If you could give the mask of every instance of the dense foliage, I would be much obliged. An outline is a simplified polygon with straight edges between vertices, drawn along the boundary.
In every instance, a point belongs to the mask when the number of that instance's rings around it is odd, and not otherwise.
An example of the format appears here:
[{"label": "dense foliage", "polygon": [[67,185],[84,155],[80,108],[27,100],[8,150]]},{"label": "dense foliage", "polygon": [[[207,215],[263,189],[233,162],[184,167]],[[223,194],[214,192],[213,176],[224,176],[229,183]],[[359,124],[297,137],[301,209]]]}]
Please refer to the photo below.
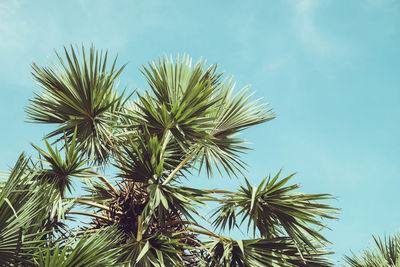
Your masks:
[{"label": "dense foliage", "polygon": [[[243,178],[246,163],[239,156],[247,150],[246,141],[237,135],[245,129],[274,119],[273,110],[253,99],[247,88],[235,92],[232,79],[219,73],[216,65],[208,66],[200,60],[195,64],[186,56],[173,60],[165,57],[141,68],[150,90],[130,93],[129,88],[118,94],[118,77],[125,67],[118,68],[116,58],[109,63],[108,53],[71,47],[64,50],[64,55],[57,54],[59,64],[46,67],[33,65],[33,78],[41,88],[26,108],[29,121],[54,125],[55,129],[46,136],[43,146],[34,145],[40,156],[37,160],[22,154],[13,168],[0,185],[0,264],[6,266],[258,266],[331,266],[325,246],[328,241],[320,231],[325,228],[324,219],[333,219],[337,209],[321,202],[333,198],[327,194],[307,194],[298,192],[299,185],[290,184],[291,175],[284,178],[280,172],[260,180],[259,185],[252,186],[245,177],[236,191],[211,189],[205,190],[186,186],[185,182],[198,172],[203,172],[211,178],[216,169],[223,176]],[[225,236],[236,229],[246,231],[248,239],[238,240]],[[88,223],[72,227],[71,218],[77,215],[90,217]],[[200,213],[206,203],[213,203],[216,207],[211,217]],[[111,178],[101,174],[106,169],[115,171]],[[77,191],[73,186],[82,185]],[[82,206],[90,209],[84,212]]]}]

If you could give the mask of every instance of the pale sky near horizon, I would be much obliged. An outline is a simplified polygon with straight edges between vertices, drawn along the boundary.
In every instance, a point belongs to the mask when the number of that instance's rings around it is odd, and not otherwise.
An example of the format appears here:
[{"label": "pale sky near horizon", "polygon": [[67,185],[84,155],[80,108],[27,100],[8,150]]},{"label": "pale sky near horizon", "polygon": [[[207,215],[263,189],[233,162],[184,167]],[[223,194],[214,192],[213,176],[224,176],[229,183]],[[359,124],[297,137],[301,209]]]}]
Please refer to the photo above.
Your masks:
[{"label": "pale sky near horizon", "polygon": [[[190,54],[195,61],[202,56],[209,64],[218,62],[221,71],[233,75],[239,89],[250,83],[257,97],[262,97],[275,111],[277,118],[245,132],[243,136],[251,142],[254,149],[243,157],[249,164],[247,177],[255,184],[269,174],[274,174],[282,168],[284,174],[297,173],[293,181],[302,184],[301,190],[310,193],[329,193],[338,198],[332,204],[341,209],[338,221],[327,221],[328,226],[333,230],[324,232],[332,244],[330,248],[338,254],[332,257],[342,263],[341,257],[352,250],[356,252],[372,244],[371,234],[383,235],[400,231],[399,191],[400,187],[400,104],[400,2],[395,0],[339,1],[328,0],[268,1],[111,1],[101,0],[44,1],[0,0],[0,123],[0,170],[7,170],[22,151],[33,152],[30,143],[41,144],[40,140],[50,128],[24,122],[24,107],[37,89],[30,76],[30,62],[42,65],[55,61],[54,49],[60,51],[63,46],[71,44],[93,44],[100,49],[108,49],[111,55],[118,55],[120,64],[129,63],[120,79],[121,87],[149,89],[137,68],[163,55]],[[219,178],[209,181],[202,177],[193,177],[191,185],[232,188],[238,181]]]}]

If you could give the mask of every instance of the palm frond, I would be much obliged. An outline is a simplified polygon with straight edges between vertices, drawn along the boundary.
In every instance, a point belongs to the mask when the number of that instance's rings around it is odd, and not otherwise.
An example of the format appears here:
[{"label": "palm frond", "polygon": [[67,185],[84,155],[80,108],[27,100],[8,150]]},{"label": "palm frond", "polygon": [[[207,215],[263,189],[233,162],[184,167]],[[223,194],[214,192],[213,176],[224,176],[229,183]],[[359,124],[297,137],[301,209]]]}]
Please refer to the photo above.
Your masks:
[{"label": "palm frond", "polygon": [[96,161],[101,163],[107,159],[113,146],[113,135],[116,119],[125,101],[122,97],[117,95],[116,88],[116,80],[125,66],[116,69],[116,57],[112,63],[111,68],[107,68],[108,53],[103,54],[91,47],[88,57],[84,48],[80,50],[71,46],[70,50],[64,47],[65,60],[56,52],[60,65],[56,66],[42,67],[33,64],[33,78],[43,90],[30,100],[31,104],[26,109],[29,120],[33,122],[57,124],[58,128],[47,135],[48,138],[65,134],[71,139],[76,126],[78,132],[77,141],[82,144],[81,149],[90,157],[94,157]]},{"label": "palm frond", "polygon": [[179,56],[174,64],[173,60],[165,57],[159,60],[158,65],[154,62],[147,67],[143,67],[142,73],[144,74],[155,96],[153,98],[147,91],[145,96],[138,94],[140,102],[139,107],[141,111],[137,115],[136,119],[141,125],[146,125],[157,132],[163,132],[169,129],[177,141],[184,147],[188,146],[187,141],[195,142],[202,140],[207,134],[206,130],[210,125],[210,118],[206,115],[211,112],[210,107],[215,103],[214,94],[219,82],[220,74],[216,74],[216,66],[205,67],[200,59],[192,69],[192,61],[189,57],[183,56],[180,60]]},{"label": "palm frond", "polygon": [[200,215],[197,210],[200,205],[206,205],[199,199],[208,195],[207,193],[202,190],[188,187],[154,184],[147,187],[149,194],[149,200],[144,210],[143,215],[153,215],[161,224],[163,226],[166,216],[169,216],[170,212],[181,215],[193,221],[195,221],[192,214]]},{"label": "palm frond", "polygon": [[395,267],[400,264],[400,234],[395,234],[390,236],[386,236],[383,240],[379,237],[373,236],[374,242],[376,247],[365,250],[359,255],[354,254],[353,252],[351,256],[345,256],[345,260],[348,264],[348,266],[355,267],[375,267],[382,266]]},{"label": "palm frond", "polygon": [[240,159],[240,155],[250,148],[245,146],[246,140],[238,137],[239,133],[249,127],[271,120],[275,117],[271,109],[268,109],[268,104],[259,104],[259,100],[250,101],[253,94],[248,94],[248,87],[241,90],[235,94],[234,91],[235,86],[231,78],[226,80],[218,87],[216,99],[219,99],[214,105],[215,107],[209,116],[213,118],[213,124],[209,132],[209,139],[204,145],[197,157],[200,161],[200,169],[204,165],[209,176],[213,174],[213,166],[216,166],[219,173],[222,174],[219,165],[229,174],[235,174],[245,169],[245,163]]},{"label": "palm frond", "polygon": [[211,65],[207,69],[200,59],[192,69],[190,58],[185,56],[174,61],[165,57],[159,60],[158,65],[154,62],[142,70],[151,88],[153,94],[146,91],[144,95],[138,94],[139,100],[122,114],[125,118],[123,127],[128,133],[143,134],[143,126],[153,135],[160,137],[169,131],[173,137],[169,141],[178,143],[185,154],[190,154],[195,146],[200,148],[194,159],[200,162],[200,167],[205,166],[208,174],[213,175],[213,165],[221,172],[220,166],[229,174],[235,174],[246,167],[239,155],[248,149],[245,145],[246,141],[236,136],[241,132],[249,127],[274,119],[274,115],[271,109],[267,109],[267,105],[258,104],[259,100],[251,101],[252,94],[247,94],[247,87],[234,95],[234,86],[231,79],[224,81],[220,80],[222,73],[217,73],[217,65]]},{"label": "palm frond", "polygon": [[[28,166],[30,160],[21,155],[8,177],[0,193],[0,265],[25,264],[39,248],[51,241],[53,235],[61,225],[61,218],[64,217],[65,211],[69,208],[62,205],[66,203],[60,200],[60,196],[58,192],[54,187],[36,182],[36,173],[31,173]],[[59,203],[63,207],[58,207]]]},{"label": "palm frond", "polygon": [[78,238],[68,240],[65,244],[58,243],[57,245],[45,248],[36,253],[34,259],[36,266],[48,266],[67,267],[72,266],[81,267],[114,266],[116,263],[120,253],[121,253],[121,249],[118,243],[122,235],[114,228],[104,230],[101,229],[93,234],[86,234]]},{"label": "palm frond", "polygon": [[204,261],[204,266],[240,266],[249,267],[253,266],[264,267],[279,267],[310,266],[335,266],[325,257],[330,253],[320,248],[307,256],[303,256],[299,251],[297,247],[291,238],[279,237],[281,238],[265,239],[231,240],[217,238],[213,238],[214,240],[206,243],[206,248],[209,253],[205,254]]},{"label": "palm frond", "polygon": [[[162,183],[171,171],[178,166],[181,161],[182,151],[176,142],[170,141],[167,133],[160,138],[155,135],[150,134],[146,127],[134,140],[128,139],[125,143],[120,146],[123,148],[123,153],[119,159],[117,159],[118,165],[114,165],[121,170],[118,176],[130,181],[144,183],[148,184],[153,183]],[[191,165],[184,166],[183,170],[188,170]]]},{"label": "palm frond", "polygon": [[44,141],[47,148],[47,152],[44,150],[32,144],[32,145],[39,153],[39,154],[43,159],[39,160],[44,164],[50,168],[40,168],[36,179],[55,185],[58,189],[63,197],[68,189],[70,193],[72,189],[72,184],[71,177],[77,177],[84,178],[91,175],[89,172],[91,168],[85,166],[89,161],[84,159],[84,155],[81,150],[79,145],[77,145],[76,140],[77,130],[76,128],[70,142],[68,141],[66,135],[64,140],[65,142],[63,147],[64,153],[64,159],[57,148],[53,149],[46,138]]},{"label": "palm frond", "polygon": [[119,260],[121,262],[125,262],[129,266],[147,267],[156,266],[191,266],[184,263],[187,261],[184,251],[192,247],[181,241],[182,233],[176,233],[171,236],[167,236],[162,234],[153,235],[145,239],[138,241],[133,238],[131,241],[122,246],[122,251]]},{"label": "palm frond", "polygon": [[[274,178],[267,177],[257,186],[251,186],[246,178],[246,185],[240,186],[239,192],[226,194],[225,198],[221,202],[221,206],[215,211],[214,216],[217,216],[213,223],[217,227],[224,229],[227,225],[229,229],[248,220],[248,230],[252,226],[254,236],[257,230],[262,237],[269,238],[279,236],[282,230],[295,241],[301,247],[304,243],[309,247],[313,248],[313,241],[319,242],[321,245],[325,242],[329,242],[319,232],[312,227],[327,228],[320,219],[324,218],[329,219],[336,219],[333,215],[337,209],[327,204],[323,204],[316,201],[332,199],[329,194],[306,194],[292,191],[299,188],[299,185],[284,186],[292,178],[293,174],[285,178],[279,180],[280,171]],[[240,223],[236,221],[241,217],[242,219]]]},{"label": "palm frond", "polygon": [[81,196],[84,198],[89,198],[95,200],[107,201],[111,201],[114,195],[108,187],[102,183],[89,179],[85,179],[84,181],[86,185],[81,188],[88,193],[88,194]]}]

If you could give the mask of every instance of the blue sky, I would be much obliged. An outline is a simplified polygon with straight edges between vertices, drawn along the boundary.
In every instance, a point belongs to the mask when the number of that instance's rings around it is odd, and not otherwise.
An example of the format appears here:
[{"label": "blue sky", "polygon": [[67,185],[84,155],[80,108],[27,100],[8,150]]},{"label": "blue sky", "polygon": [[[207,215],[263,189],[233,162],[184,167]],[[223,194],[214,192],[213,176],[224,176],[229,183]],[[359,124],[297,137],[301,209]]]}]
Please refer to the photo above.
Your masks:
[{"label": "blue sky", "polygon": [[[371,244],[371,234],[393,233],[400,230],[399,196],[400,180],[400,104],[400,2],[393,0],[339,1],[320,0],[276,1],[46,1],[24,1],[0,0],[0,119],[2,127],[0,133],[0,169],[5,170],[13,164],[21,151],[32,152],[29,142],[37,144],[50,128],[24,122],[25,115],[23,109],[38,88],[30,77],[30,62],[42,65],[56,61],[53,50],[71,44],[94,44],[97,48],[109,50],[113,56],[119,54],[119,63],[129,63],[121,77],[121,86],[146,89],[146,85],[138,70],[139,66],[165,54],[189,53],[196,61],[201,56],[210,63],[218,62],[221,70],[234,76],[238,89],[250,83],[254,91],[274,108],[277,119],[247,131],[244,136],[253,143],[253,149],[244,158],[249,164],[248,178],[254,183],[282,168],[285,175],[297,171],[294,181],[303,184],[302,190],[311,193],[331,193],[339,199],[331,203],[341,209],[340,221],[328,223],[332,230],[326,232],[338,260],[351,250],[357,251]],[[192,177],[193,183],[202,186],[210,185],[222,188],[232,188],[236,181],[221,178],[209,181],[204,177]]]}]

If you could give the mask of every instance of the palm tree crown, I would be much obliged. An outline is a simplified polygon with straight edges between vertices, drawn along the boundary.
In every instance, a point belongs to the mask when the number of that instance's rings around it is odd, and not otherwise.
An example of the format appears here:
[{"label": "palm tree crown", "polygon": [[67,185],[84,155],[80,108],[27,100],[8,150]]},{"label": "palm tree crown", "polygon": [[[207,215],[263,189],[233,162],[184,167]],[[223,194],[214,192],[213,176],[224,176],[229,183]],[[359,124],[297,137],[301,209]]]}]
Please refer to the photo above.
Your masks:
[{"label": "palm tree crown", "polygon": [[[290,185],[291,175],[283,178],[280,171],[275,175],[262,179],[259,185],[254,186],[245,178],[236,191],[198,189],[183,185],[196,170],[205,172],[211,178],[216,170],[223,176],[243,177],[246,164],[239,156],[249,149],[239,134],[249,127],[274,119],[272,110],[258,100],[253,100],[248,87],[235,92],[232,78],[223,76],[216,65],[208,66],[201,60],[194,64],[188,55],[175,59],[164,57],[141,68],[150,90],[136,92],[137,99],[133,100],[133,94],[117,93],[118,77],[124,67],[118,68],[116,58],[109,63],[108,54],[99,52],[92,47],[89,51],[72,47],[64,50],[64,56],[57,54],[59,65],[46,67],[33,66],[33,77],[41,89],[26,108],[29,121],[56,125],[55,129],[45,137],[45,149],[34,145],[40,156],[38,161],[22,155],[1,186],[0,205],[0,263],[4,265],[63,266],[332,266],[325,246],[328,241],[319,230],[326,228],[323,219],[335,219],[336,208],[319,202],[333,198],[327,194],[306,194],[298,192],[299,185]],[[87,216],[90,222],[71,230],[67,222],[76,215]],[[249,238],[242,240],[233,239],[221,233],[244,228]],[[86,194],[78,196],[73,186],[77,177],[82,180]],[[205,217],[200,208],[212,202],[217,206],[211,216]],[[108,166],[114,166],[113,181],[100,173]],[[78,205],[91,209],[84,212]]]}]

